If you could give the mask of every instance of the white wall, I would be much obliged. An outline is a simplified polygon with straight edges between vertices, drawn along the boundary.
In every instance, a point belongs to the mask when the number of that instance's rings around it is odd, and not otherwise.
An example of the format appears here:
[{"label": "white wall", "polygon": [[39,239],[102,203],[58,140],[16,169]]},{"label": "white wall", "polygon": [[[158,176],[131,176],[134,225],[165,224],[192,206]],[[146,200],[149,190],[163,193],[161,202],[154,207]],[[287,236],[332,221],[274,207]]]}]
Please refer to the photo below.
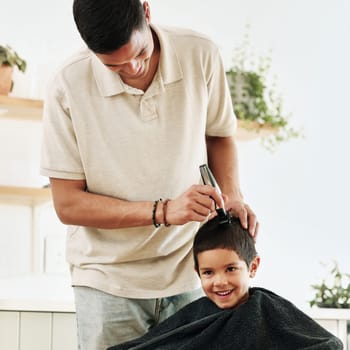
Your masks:
[{"label": "white wall", "polygon": [[[309,285],[316,282],[323,272],[320,262],[337,258],[342,269],[350,273],[348,209],[350,168],[348,152],[350,148],[348,94],[350,51],[347,37],[350,30],[349,14],[350,6],[348,0],[264,0],[223,0],[214,2],[207,0],[176,1],[164,0],[149,0],[154,22],[170,25],[185,26],[207,33],[219,44],[226,66],[230,66],[233,50],[241,41],[247,24],[251,25],[250,36],[252,45],[257,53],[266,53],[272,48],[272,71],[278,76],[278,89],[284,94],[284,111],[292,113],[292,122],[296,127],[303,126],[306,137],[283,144],[272,154],[263,149],[257,140],[239,144],[241,183],[247,200],[258,214],[261,226],[258,248],[262,257],[262,266],[255,283],[271,289],[290,299],[300,306],[304,306],[312,294]],[[19,74],[13,95],[41,98],[47,76],[54,67],[82,43],[75,29],[71,14],[71,0],[49,1],[40,0],[11,2],[0,0],[2,14],[0,24],[1,44],[8,43],[28,60],[28,71],[25,75]],[[11,178],[18,176],[14,170]]]}]

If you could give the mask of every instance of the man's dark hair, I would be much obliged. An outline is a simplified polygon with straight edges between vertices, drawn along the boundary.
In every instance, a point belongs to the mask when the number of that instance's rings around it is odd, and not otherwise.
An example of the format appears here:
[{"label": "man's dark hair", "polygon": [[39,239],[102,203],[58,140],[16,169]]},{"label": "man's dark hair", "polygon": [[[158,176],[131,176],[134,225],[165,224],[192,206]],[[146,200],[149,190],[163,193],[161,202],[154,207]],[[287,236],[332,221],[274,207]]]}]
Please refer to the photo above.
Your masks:
[{"label": "man's dark hair", "polygon": [[245,261],[248,267],[253,260],[257,255],[254,239],[249,233],[250,232],[242,227],[238,219],[232,217],[230,223],[220,224],[220,218],[216,216],[203,225],[198,231],[194,239],[193,248],[193,255],[195,264],[195,268],[197,272],[199,271],[198,260],[198,254],[205,251],[221,248],[235,251],[241,259]]},{"label": "man's dark hair", "polygon": [[94,52],[104,54],[112,52],[118,49],[129,42],[132,32],[141,29],[146,24],[143,7],[140,0],[74,0],[73,7],[73,16],[79,32],[82,38],[90,49]]}]

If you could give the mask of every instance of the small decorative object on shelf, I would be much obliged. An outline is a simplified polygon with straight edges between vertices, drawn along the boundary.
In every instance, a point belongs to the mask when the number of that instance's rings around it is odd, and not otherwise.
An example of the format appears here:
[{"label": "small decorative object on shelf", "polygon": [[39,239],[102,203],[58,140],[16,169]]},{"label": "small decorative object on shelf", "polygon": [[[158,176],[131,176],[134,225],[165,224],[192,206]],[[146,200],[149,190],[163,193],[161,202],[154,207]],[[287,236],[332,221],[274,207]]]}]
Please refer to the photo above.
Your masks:
[{"label": "small decorative object on shelf", "polygon": [[258,64],[253,61],[254,53],[250,53],[248,32],[247,30],[242,44],[234,50],[233,65],[226,73],[227,78],[229,85],[235,113],[240,124],[240,127],[244,128],[250,132],[255,132],[256,136],[261,136],[264,146],[271,151],[275,150],[278,143],[289,139],[295,137],[301,136],[300,133],[288,125],[289,121],[289,116],[284,115],[282,111],[282,97],[275,92],[276,85],[275,78],[271,83],[271,87],[268,87],[268,79],[267,79],[271,64],[271,57],[260,57]]},{"label": "small decorative object on shelf", "polygon": [[12,76],[13,72],[13,68],[16,67],[22,72],[26,72],[26,61],[19,56],[16,51],[14,51],[9,45],[3,46],[0,45],[0,95],[8,95],[12,91],[14,83],[13,84]]},{"label": "small decorative object on shelf", "polygon": [[350,274],[341,272],[337,262],[333,261],[327,276],[323,279],[321,283],[310,285],[316,292],[314,298],[309,302],[311,307],[313,306],[317,306],[321,308],[333,308],[350,309]]}]

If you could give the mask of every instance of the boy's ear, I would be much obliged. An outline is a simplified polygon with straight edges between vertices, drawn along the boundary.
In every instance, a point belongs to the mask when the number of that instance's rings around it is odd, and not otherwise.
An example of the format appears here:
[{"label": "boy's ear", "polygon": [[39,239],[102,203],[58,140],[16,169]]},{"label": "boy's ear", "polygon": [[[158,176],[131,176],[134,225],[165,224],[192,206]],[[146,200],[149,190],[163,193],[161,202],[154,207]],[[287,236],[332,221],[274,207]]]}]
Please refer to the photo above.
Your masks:
[{"label": "boy's ear", "polygon": [[249,277],[253,278],[254,276],[255,278],[255,275],[258,269],[260,262],[260,257],[258,256],[256,256],[253,260],[250,265],[249,273]]}]

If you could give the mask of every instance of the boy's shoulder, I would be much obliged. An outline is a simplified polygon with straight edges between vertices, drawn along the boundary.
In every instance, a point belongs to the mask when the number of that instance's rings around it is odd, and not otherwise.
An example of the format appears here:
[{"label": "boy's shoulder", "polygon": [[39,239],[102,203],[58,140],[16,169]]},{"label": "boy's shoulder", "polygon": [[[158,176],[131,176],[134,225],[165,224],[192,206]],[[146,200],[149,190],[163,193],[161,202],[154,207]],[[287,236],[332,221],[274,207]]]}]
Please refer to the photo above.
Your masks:
[{"label": "boy's shoulder", "polygon": [[299,310],[292,302],[272,291],[262,287],[252,287],[250,288],[249,289],[249,299],[251,299],[257,303],[262,304],[270,303],[273,304],[283,305],[286,307],[288,307]]}]

